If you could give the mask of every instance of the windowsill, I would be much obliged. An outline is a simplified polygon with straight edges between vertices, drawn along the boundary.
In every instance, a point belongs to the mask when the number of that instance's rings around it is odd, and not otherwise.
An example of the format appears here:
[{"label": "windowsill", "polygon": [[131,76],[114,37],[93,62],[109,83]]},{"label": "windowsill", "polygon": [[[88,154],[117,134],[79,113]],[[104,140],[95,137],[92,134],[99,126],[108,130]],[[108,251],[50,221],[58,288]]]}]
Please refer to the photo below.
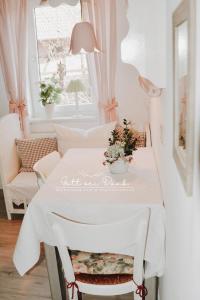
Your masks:
[{"label": "windowsill", "polygon": [[56,123],[65,122],[70,121],[68,122],[74,121],[78,121],[85,122],[83,121],[89,122],[87,121],[92,121],[96,120],[96,117],[94,116],[87,116],[82,115],[78,116],[64,117],[54,117],[50,119],[44,118],[29,118],[30,124],[41,123]]}]

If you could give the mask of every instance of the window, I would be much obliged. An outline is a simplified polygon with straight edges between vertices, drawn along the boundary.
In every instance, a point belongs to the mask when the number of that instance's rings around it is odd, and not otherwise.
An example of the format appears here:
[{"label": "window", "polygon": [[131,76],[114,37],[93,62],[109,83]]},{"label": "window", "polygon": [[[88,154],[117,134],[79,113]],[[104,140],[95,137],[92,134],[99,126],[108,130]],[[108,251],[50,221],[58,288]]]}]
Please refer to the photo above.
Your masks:
[{"label": "window", "polygon": [[[56,7],[46,6],[37,7],[33,9],[33,26],[30,25],[30,30],[35,31],[30,34],[30,51],[33,55],[30,55],[31,60],[30,65],[31,90],[33,112],[33,115],[38,116],[42,116],[42,107],[39,101],[39,82],[55,82],[61,88],[62,92],[59,98],[59,102],[57,105],[56,112],[57,116],[61,116],[94,115],[96,110],[96,106],[90,84],[86,54],[73,55],[69,54],[70,40],[72,30],[75,24],[81,21],[81,13],[80,2],[78,5],[74,6],[63,4]],[[79,90],[78,92],[73,92],[71,86],[75,79]]]}]

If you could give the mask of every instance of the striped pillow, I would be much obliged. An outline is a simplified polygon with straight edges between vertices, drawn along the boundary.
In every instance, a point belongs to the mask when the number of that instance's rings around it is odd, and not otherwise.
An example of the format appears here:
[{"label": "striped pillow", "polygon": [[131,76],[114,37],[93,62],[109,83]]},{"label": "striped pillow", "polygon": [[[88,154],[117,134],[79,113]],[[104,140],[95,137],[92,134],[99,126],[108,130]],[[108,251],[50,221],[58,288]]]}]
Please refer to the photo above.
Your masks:
[{"label": "striped pillow", "polygon": [[54,151],[57,151],[57,139],[55,138],[34,138],[32,139],[16,139],[15,141],[17,148],[17,152],[21,161],[21,167],[19,172],[33,172],[33,167],[35,163],[43,157],[50,153]]}]

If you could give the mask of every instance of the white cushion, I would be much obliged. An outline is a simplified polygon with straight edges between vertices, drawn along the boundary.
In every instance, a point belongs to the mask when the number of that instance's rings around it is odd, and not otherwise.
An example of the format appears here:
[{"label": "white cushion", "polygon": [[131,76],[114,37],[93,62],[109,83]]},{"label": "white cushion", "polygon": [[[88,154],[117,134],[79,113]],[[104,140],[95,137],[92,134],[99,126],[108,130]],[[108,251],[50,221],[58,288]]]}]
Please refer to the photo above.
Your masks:
[{"label": "white cushion", "polygon": [[24,201],[28,204],[38,190],[37,178],[34,172],[20,172],[8,185],[7,183],[6,188],[9,194],[9,199],[17,205],[21,205]]},{"label": "white cushion", "polygon": [[34,171],[39,173],[43,178],[44,179],[48,177],[49,175],[53,170],[56,166],[60,160],[60,155],[57,151],[53,151],[53,152],[45,156],[38,161],[37,161],[33,167],[33,169]]},{"label": "white cushion", "polygon": [[54,124],[57,137],[58,145],[58,150],[62,156],[68,149],[73,148],[103,148],[108,146],[108,140],[111,134],[111,132],[114,128],[116,124],[116,122],[112,122],[96,127],[92,128],[88,130],[79,129],[75,128],[71,128],[60,125],[55,125]]}]

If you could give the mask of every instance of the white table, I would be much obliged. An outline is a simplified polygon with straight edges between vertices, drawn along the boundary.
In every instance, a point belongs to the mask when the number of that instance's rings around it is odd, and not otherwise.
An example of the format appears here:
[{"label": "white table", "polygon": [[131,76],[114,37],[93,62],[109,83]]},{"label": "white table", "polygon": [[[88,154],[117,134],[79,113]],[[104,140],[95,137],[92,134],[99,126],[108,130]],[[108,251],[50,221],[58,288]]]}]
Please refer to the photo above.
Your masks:
[{"label": "white table", "polygon": [[117,175],[112,175],[109,171],[108,167],[102,165],[104,149],[72,149],[67,152],[50,176],[47,181],[32,200],[28,208],[23,221],[14,254],[14,263],[19,273],[22,275],[28,271],[38,260],[40,255],[40,242],[43,242],[54,247],[55,243],[46,218],[47,212],[55,212],[66,217],[80,222],[97,223],[112,222],[130,216],[135,208],[140,207],[149,207],[151,211],[150,224],[145,255],[146,265],[146,270],[145,277],[160,276],[163,274],[165,253],[165,226],[164,209],[163,205],[159,179],[154,160],[152,148],[140,148],[134,154],[134,159],[129,168],[129,173]]}]

